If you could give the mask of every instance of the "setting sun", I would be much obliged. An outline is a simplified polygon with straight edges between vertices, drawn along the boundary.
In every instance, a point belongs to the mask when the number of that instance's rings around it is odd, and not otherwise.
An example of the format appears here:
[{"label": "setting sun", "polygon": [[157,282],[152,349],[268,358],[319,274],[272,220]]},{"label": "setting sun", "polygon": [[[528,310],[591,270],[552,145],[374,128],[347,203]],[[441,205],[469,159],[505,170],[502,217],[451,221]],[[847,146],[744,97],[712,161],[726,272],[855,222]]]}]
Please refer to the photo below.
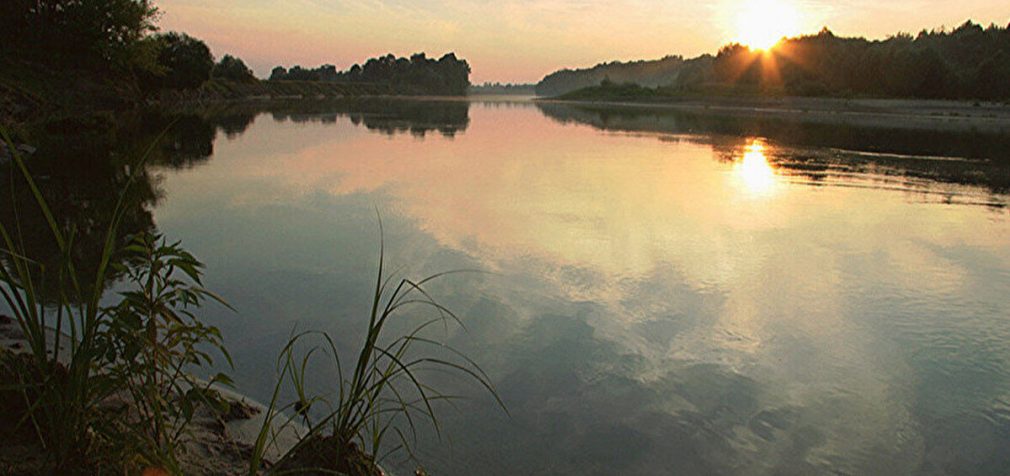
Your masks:
[{"label": "setting sun", "polygon": [[796,7],[782,0],[747,0],[740,6],[736,16],[736,41],[754,49],[767,49],[772,47],[784,37],[799,34],[799,15]]}]

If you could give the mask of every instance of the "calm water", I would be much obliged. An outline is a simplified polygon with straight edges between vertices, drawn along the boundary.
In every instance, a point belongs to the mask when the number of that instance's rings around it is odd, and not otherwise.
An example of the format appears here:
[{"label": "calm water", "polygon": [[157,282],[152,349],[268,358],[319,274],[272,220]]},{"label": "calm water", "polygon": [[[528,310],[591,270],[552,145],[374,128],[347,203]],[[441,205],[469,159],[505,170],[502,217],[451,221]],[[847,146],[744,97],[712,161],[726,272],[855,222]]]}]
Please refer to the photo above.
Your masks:
[{"label": "calm water", "polygon": [[[430,292],[461,316],[469,331],[450,328],[439,335],[474,358],[487,371],[512,415],[507,417],[480,388],[438,374],[429,377],[473,398],[443,412],[443,441],[424,435],[418,456],[436,474],[1007,474],[1010,470],[1010,215],[1007,208],[1008,135],[871,131],[829,126],[811,128],[650,111],[593,109],[528,103],[388,101],[210,114],[168,144],[169,158],[150,172],[149,224],[183,244],[208,264],[207,284],[238,308],[237,314],[211,308],[208,316],[226,334],[240,391],[268,400],[276,354],[294,328],[329,331],[346,351],[360,338],[378,257],[377,209],[385,226],[386,262],[409,278],[457,268],[488,272],[453,275],[431,285]],[[331,373],[320,367],[317,385],[330,384]]]}]

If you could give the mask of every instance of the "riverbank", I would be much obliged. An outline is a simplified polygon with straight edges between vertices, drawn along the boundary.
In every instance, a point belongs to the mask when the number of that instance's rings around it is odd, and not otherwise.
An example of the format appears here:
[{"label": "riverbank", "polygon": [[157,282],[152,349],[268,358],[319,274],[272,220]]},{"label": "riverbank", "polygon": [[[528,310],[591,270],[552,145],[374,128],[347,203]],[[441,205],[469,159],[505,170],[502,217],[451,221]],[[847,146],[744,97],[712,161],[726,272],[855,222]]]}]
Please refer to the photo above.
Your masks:
[{"label": "riverbank", "polygon": [[617,98],[601,97],[589,99],[567,95],[557,98],[537,98],[536,102],[546,104],[552,103],[621,108],[654,108],[680,110],[696,113],[732,117],[765,117],[819,124],[842,124],[854,126],[901,129],[994,132],[1010,132],[1010,105],[1002,103],[966,101],[903,99],[863,99],[796,97],[675,96],[652,96],[640,98]]},{"label": "riverbank", "polygon": [[[185,451],[181,452],[180,462],[185,475],[247,474],[249,469],[249,459],[268,414],[267,406],[244,395],[219,386],[214,386],[230,407],[225,414],[216,414],[203,407],[198,409],[189,427],[191,435],[185,443]],[[12,439],[0,444],[0,474],[40,474],[40,466],[44,461],[44,450],[37,445],[25,443],[21,440]],[[264,453],[266,461],[276,461],[295,445],[306,430],[296,423],[289,425],[280,425],[285,419],[281,418],[276,422],[271,422],[273,443]],[[27,354],[28,342],[12,318],[0,314],[0,353]],[[66,362],[70,357],[68,349],[61,347],[57,361]],[[0,426],[8,430],[15,424],[0,417]]]}]

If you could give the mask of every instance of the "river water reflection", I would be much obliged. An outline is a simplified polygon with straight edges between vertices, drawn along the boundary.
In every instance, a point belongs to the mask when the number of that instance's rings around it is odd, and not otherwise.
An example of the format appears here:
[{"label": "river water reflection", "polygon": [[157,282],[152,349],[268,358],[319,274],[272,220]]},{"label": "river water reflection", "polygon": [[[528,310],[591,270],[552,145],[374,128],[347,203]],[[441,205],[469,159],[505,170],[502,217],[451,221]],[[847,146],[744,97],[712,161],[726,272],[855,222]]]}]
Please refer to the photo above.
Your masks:
[{"label": "river water reflection", "polygon": [[159,167],[153,222],[162,233],[181,241],[208,264],[207,284],[236,306],[237,314],[212,308],[210,319],[222,328],[235,360],[239,390],[268,400],[276,354],[293,328],[328,330],[346,350],[359,340],[378,256],[377,208],[385,225],[386,259],[401,274],[415,277],[455,268],[488,271],[451,276],[431,286],[432,293],[461,316],[468,329],[443,336],[487,370],[512,415],[507,416],[479,389],[459,384],[473,399],[443,411],[443,441],[423,436],[418,456],[437,474],[1006,474],[1010,466],[1010,216],[1007,211],[1007,137],[998,133],[966,141],[964,153],[948,143],[934,144],[895,132],[893,145],[878,140],[863,148],[858,130],[831,134],[768,126],[763,129],[665,113],[512,102],[389,102],[325,105],[212,115],[219,130],[208,159],[182,167]]}]

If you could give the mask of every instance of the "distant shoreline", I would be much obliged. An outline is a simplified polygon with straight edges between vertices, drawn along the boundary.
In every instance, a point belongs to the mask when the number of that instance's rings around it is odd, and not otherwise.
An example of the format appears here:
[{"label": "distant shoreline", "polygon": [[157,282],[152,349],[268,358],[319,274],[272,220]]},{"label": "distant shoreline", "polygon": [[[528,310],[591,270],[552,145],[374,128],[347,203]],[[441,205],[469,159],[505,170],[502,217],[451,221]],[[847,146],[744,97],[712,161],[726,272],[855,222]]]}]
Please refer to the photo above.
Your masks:
[{"label": "distant shoreline", "polygon": [[767,117],[811,123],[842,124],[903,129],[929,129],[998,132],[1010,132],[1010,105],[998,103],[950,100],[896,99],[861,99],[802,97],[749,97],[695,96],[654,98],[646,100],[618,99],[585,100],[550,98],[534,98],[536,103],[565,104],[586,107],[652,108],[688,111],[694,113],[743,117]]}]

